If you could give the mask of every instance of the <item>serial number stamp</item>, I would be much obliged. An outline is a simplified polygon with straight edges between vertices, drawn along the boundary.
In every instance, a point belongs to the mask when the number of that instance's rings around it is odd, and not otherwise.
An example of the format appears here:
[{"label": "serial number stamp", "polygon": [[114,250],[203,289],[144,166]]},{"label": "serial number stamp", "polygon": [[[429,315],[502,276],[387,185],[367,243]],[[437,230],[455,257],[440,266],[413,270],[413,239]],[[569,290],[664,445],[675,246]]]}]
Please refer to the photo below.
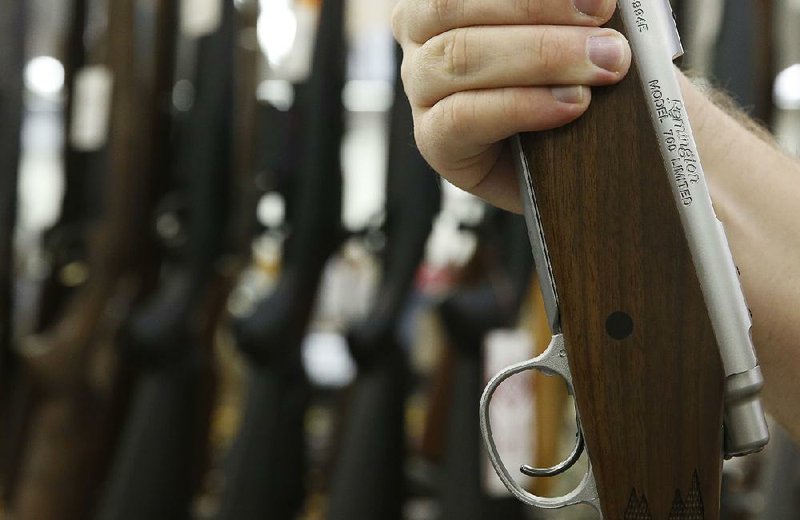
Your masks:
[{"label": "serial number stamp", "polygon": [[642,1],[638,0],[634,0],[631,4],[635,18],[635,22],[637,29],[640,33],[649,31],[649,26],[644,8]]}]

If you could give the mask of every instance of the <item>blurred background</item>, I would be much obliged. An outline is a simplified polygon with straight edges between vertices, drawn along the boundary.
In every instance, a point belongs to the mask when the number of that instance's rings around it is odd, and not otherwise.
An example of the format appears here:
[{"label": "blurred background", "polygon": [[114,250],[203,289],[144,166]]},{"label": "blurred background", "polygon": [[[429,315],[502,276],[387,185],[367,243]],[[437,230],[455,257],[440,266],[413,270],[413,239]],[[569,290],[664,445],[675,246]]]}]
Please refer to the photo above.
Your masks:
[{"label": "blurred background", "polygon": [[[389,23],[395,0],[0,0],[0,518],[25,520],[74,519],[562,519],[595,518],[590,510],[539,513],[512,500],[484,457],[479,437],[477,402],[487,379],[502,368],[540,353],[550,340],[524,222],[439,181],[415,149],[410,111],[397,77],[398,54]],[[680,65],[728,92],[792,153],[800,152],[800,12],[798,0],[684,0],[672,2],[687,53]],[[549,378],[517,376],[498,393],[491,413],[497,440],[507,465],[552,465],[568,454],[575,437],[574,407],[562,384]],[[800,453],[776,425],[767,451],[724,464],[723,517],[742,520],[800,518]],[[538,494],[564,493],[581,478],[586,461],[559,478],[527,481]]]}]

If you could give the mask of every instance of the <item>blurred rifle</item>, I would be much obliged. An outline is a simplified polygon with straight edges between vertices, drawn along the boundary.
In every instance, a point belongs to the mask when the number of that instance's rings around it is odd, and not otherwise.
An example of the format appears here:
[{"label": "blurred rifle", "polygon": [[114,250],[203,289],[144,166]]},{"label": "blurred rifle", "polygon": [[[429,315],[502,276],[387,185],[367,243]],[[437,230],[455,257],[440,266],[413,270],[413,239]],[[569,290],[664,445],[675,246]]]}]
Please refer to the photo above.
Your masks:
[{"label": "blurred rifle", "polygon": [[45,232],[43,239],[44,257],[48,263],[48,271],[40,290],[38,315],[35,325],[36,333],[44,330],[54,322],[76,288],[85,283],[89,235],[88,228],[96,224],[102,213],[102,201],[97,195],[97,186],[102,185],[107,168],[108,148],[105,143],[98,143],[94,146],[85,146],[76,142],[73,128],[80,117],[77,112],[85,109],[83,105],[87,100],[78,98],[78,79],[86,66],[103,66],[96,61],[101,59],[106,43],[90,33],[90,25],[99,23],[95,7],[94,17],[90,15],[90,0],[73,0],[64,48],[64,65],[67,93],[63,127],[66,136],[63,155],[65,182],[60,214],[55,224]]},{"label": "blurred rifle", "polygon": [[[64,163],[64,194],[61,211],[57,222],[43,234],[43,257],[48,263],[48,271],[41,284],[34,332],[42,332],[55,318],[57,313],[74,289],[85,281],[81,276],[85,271],[88,238],[87,221],[99,213],[96,188],[101,181],[104,163],[103,148],[94,153],[78,151],[73,145],[70,138],[65,140]],[[0,462],[5,496],[12,495],[27,434],[27,428],[35,398],[35,388],[24,370],[3,373],[3,395],[4,405],[1,424],[3,436],[0,448]],[[79,70],[86,64],[88,51],[85,43],[87,19],[87,0],[73,0],[65,41],[63,60],[67,93],[63,130],[69,137],[76,108],[76,78]],[[17,355],[10,353],[12,363]]]},{"label": "blurred rifle", "polygon": [[678,25],[686,43],[686,56],[682,63],[691,73],[705,77],[715,85],[731,95],[750,115],[763,124],[771,126],[772,104],[772,85],[776,70],[776,53],[773,27],[775,10],[772,0],[745,0],[737,1],[715,0],[683,0],[675,3]]},{"label": "blurred rifle", "polygon": [[526,230],[523,218],[492,209],[482,229],[478,255],[487,255],[485,279],[476,285],[461,288],[440,303],[439,312],[451,348],[452,379],[444,425],[444,448],[439,496],[441,501],[441,519],[523,518],[523,507],[511,497],[489,498],[483,487],[484,468],[477,408],[484,377],[482,357],[484,340],[492,329],[517,327],[522,304],[529,290],[532,270],[532,259],[526,238]]},{"label": "blurred rifle", "polygon": [[23,86],[22,73],[24,57],[25,27],[26,23],[23,0],[1,0],[0,5],[0,87],[0,401],[0,411],[5,412],[10,380],[18,362],[11,346],[13,329],[12,306],[14,260],[13,245],[17,208],[18,174],[20,154],[20,140],[23,106]]},{"label": "blurred rifle", "polygon": [[20,361],[12,346],[14,315],[13,309],[14,279],[14,237],[16,225],[18,203],[17,199],[23,105],[23,71],[26,18],[25,13],[25,4],[23,0],[1,0],[0,5],[0,86],[0,419],[0,484],[4,484],[10,461],[10,447],[15,436],[11,425],[14,421],[9,419],[16,413],[13,396],[14,382],[18,376]]},{"label": "blurred rifle", "polygon": [[[38,394],[31,419],[29,439],[11,506],[16,518],[87,518],[94,507],[97,492],[124,407],[128,377],[116,362],[111,346],[129,308],[152,288],[155,270],[156,246],[147,225],[160,175],[158,154],[163,152],[169,125],[162,103],[168,93],[169,83],[155,78],[163,68],[137,53],[154,51],[153,47],[135,39],[135,22],[144,23],[160,15],[136,10],[136,0],[115,0],[108,3],[107,60],[113,79],[109,148],[109,170],[102,196],[102,219],[89,231],[88,280],[70,299],[54,322],[40,334],[27,338],[22,347],[26,369]],[[156,42],[161,42],[163,34],[156,34]],[[157,49],[151,56],[164,56]]]},{"label": "blurred rifle", "polygon": [[406,351],[399,338],[399,324],[440,203],[440,193],[437,178],[418,151],[413,141],[413,119],[398,70],[396,75],[394,104],[391,115],[390,140],[387,181],[386,234],[387,245],[383,253],[383,276],[372,311],[347,334],[350,351],[358,366],[358,377],[350,393],[342,443],[333,476],[328,517],[332,519],[352,520],[367,519],[401,519],[405,497],[405,435],[404,420],[408,370]]},{"label": "blurred rifle", "polygon": [[772,88],[775,75],[775,52],[773,38],[773,0],[741,0],[726,2],[712,64],[712,80],[732,96],[755,119],[765,125],[770,125],[773,105],[772,98]]},{"label": "blurred rifle", "polygon": [[[99,517],[105,519],[171,519],[190,518],[191,501],[201,482],[207,460],[209,427],[214,393],[213,347],[216,326],[237,265],[233,254],[241,254],[241,246],[232,240],[234,214],[240,206],[238,183],[248,171],[233,173],[236,166],[246,169],[248,161],[235,155],[233,127],[236,119],[250,119],[249,114],[234,113],[236,95],[255,99],[254,66],[237,47],[238,22],[233,0],[220,0],[221,20],[214,32],[183,42],[196,47],[196,62],[193,68],[194,104],[179,126],[172,187],[163,200],[158,222],[169,222],[164,238],[168,253],[162,265],[159,289],[135,314],[126,329],[125,354],[143,368],[134,391],[129,414]],[[252,79],[235,90],[236,68]],[[254,5],[244,3],[241,9],[250,11],[247,21],[255,26]],[[242,133],[236,139],[247,140],[250,134]],[[248,71],[236,66],[248,62]]]},{"label": "blurred rifle", "polygon": [[344,0],[326,0],[323,4],[316,38],[312,72],[308,84],[300,94],[303,124],[302,162],[289,203],[290,235],[285,246],[280,276],[274,290],[254,307],[250,315],[235,322],[234,328],[237,344],[247,359],[250,369],[243,423],[229,455],[219,518],[240,520],[270,518],[291,519],[298,513],[304,499],[305,461],[304,415],[310,392],[301,360],[301,346],[312,311],[324,266],[341,241],[341,193],[340,149],[343,127],[342,89],[345,77]]}]

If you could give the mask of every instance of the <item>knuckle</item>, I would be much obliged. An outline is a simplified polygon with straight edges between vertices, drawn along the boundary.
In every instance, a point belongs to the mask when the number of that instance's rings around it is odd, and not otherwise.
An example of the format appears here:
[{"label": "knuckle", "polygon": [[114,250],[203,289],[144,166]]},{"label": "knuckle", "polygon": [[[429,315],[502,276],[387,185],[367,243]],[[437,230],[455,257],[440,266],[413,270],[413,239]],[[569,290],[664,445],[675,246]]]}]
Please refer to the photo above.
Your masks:
[{"label": "knuckle", "polygon": [[526,20],[531,21],[540,19],[543,12],[543,6],[541,0],[515,0],[515,6],[516,10],[520,15],[525,17]]},{"label": "knuckle", "polygon": [[502,112],[504,120],[509,121],[513,121],[518,119],[525,114],[535,112],[534,108],[531,103],[529,97],[520,96],[516,90],[512,89],[508,89],[503,92],[502,99]]},{"label": "knuckle", "polygon": [[401,73],[409,94],[419,104],[431,105],[438,101],[454,84],[451,80],[471,74],[480,69],[480,44],[473,41],[471,28],[458,28],[433,37],[414,51],[412,56],[405,58],[401,68]]},{"label": "knuckle", "polygon": [[418,150],[425,160],[434,167],[436,163],[434,152],[435,148],[432,137],[437,134],[432,129],[432,115],[429,111],[426,115],[416,118],[414,124],[414,137]]},{"label": "knuckle", "polygon": [[458,142],[474,130],[476,119],[476,96],[470,92],[464,92],[449,96],[443,99],[422,115],[415,121],[414,134],[418,150],[434,169],[439,169],[448,165],[452,166],[454,159],[448,151],[452,148],[454,143]]},{"label": "knuckle", "polygon": [[396,4],[392,11],[391,18],[391,25],[393,34],[395,39],[400,42],[403,37],[404,17],[403,12],[404,4],[405,3],[401,1]]},{"label": "knuckle", "polygon": [[534,47],[529,55],[535,59],[534,67],[546,71],[550,71],[559,65],[557,58],[561,45],[556,37],[554,37],[554,30],[549,27],[541,27],[533,41]]},{"label": "knuckle", "polygon": [[445,33],[443,45],[441,49],[441,56],[444,68],[449,76],[465,76],[471,73],[474,68],[479,67],[480,58],[479,53],[480,45],[472,45],[471,41],[473,31],[469,28],[460,28]]},{"label": "knuckle", "polygon": [[463,9],[463,0],[433,0],[430,5],[432,5],[435,15],[440,25],[446,26],[450,26],[457,20]]},{"label": "knuckle", "polygon": [[404,86],[405,91],[412,105],[424,105],[427,103],[426,94],[426,87],[431,84],[428,71],[429,67],[426,63],[426,57],[421,48],[409,55],[405,55],[401,64],[401,76]]},{"label": "knuckle", "polygon": [[446,117],[444,126],[448,134],[454,136],[458,136],[467,133],[470,129],[474,127],[476,120],[476,96],[474,92],[465,92],[460,95],[454,95],[449,97],[444,101],[444,105]]},{"label": "knuckle", "polygon": [[406,94],[409,99],[413,101],[413,90],[411,86],[413,74],[410,70],[410,66],[409,64],[410,60],[409,57],[404,55],[400,67],[400,74],[401,78]]}]

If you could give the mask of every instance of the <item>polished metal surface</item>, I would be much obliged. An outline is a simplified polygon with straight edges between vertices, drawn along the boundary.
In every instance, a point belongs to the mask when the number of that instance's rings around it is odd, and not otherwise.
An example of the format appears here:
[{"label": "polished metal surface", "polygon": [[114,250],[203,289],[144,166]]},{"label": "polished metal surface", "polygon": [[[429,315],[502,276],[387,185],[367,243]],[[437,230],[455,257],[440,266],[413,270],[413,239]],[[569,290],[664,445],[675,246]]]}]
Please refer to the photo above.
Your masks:
[{"label": "polished metal surface", "polygon": [[[562,334],[555,334],[547,349],[539,356],[531,360],[512,365],[492,378],[483,392],[480,403],[480,427],[490,460],[499,477],[515,497],[527,504],[544,509],[555,509],[580,504],[588,504],[601,512],[594,476],[590,464],[584,476],[576,488],[562,496],[554,497],[541,497],[524,490],[511,475],[501,459],[492,435],[489,407],[494,393],[501,384],[514,375],[530,370],[537,370],[549,375],[559,376],[565,381],[569,395],[575,394]],[[570,456],[558,466],[567,469],[580,457],[577,443]]]}]

